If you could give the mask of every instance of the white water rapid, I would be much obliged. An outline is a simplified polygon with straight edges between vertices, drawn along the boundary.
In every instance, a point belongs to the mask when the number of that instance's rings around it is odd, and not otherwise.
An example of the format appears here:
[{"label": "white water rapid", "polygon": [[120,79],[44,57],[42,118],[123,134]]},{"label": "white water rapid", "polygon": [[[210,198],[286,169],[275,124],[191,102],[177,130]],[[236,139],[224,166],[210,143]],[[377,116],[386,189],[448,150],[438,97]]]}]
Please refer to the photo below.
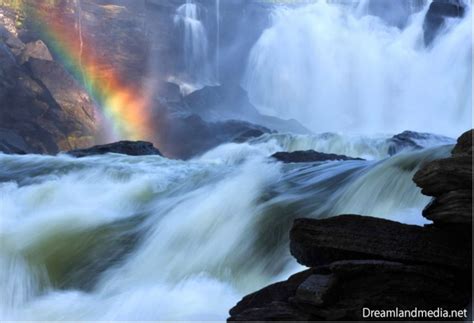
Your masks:
[{"label": "white water rapid", "polygon": [[0,319],[8,320],[224,320],[229,309],[244,295],[275,281],[283,279],[300,268],[288,254],[288,229],[295,217],[324,217],[345,213],[368,214],[411,223],[424,223],[420,210],[430,199],[421,195],[411,179],[421,163],[448,155],[452,145],[397,155],[389,159],[293,165],[284,165],[267,158],[270,153],[284,149],[277,141],[270,140],[257,143],[225,144],[192,161],[174,161],[159,157],[131,157],[115,155],[77,159],[65,156],[53,157],[29,155],[25,156],[0,155],[0,281],[2,285],[0,301]]}]

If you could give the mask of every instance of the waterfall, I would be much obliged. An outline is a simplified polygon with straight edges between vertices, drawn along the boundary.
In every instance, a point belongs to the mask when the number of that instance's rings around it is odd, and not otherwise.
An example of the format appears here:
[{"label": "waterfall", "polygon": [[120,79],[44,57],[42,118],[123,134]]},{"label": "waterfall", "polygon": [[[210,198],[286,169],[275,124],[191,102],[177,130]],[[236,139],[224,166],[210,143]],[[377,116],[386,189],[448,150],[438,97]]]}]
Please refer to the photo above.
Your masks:
[{"label": "waterfall", "polygon": [[210,62],[209,45],[208,33],[203,23],[202,18],[203,14],[200,7],[192,0],[188,0],[185,4],[181,5],[177,10],[174,18],[174,22],[177,27],[180,27],[183,32],[184,44],[183,42],[184,68],[185,78],[180,82],[187,83],[191,89],[201,88],[207,85],[212,85],[216,83],[216,77]]},{"label": "waterfall", "polygon": [[451,19],[433,47],[428,49],[423,46],[423,22],[428,7],[410,15],[406,26],[402,28],[388,24],[379,17],[363,14],[368,1],[363,1],[360,7],[342,6],[319,1],[315,4],[293,8],[278,7],[273,11],[272,26],[263,33],[251,52],[243,85],[248,92],[252,102],[262,113],[287,119],[296,119],[314,132],[336,131],[371,134],[379,132],[397,133],[408,129],[454,136],[471,127],[471,112],[472,94],[471,65],[472,37],[470,8],[464,19]]}]

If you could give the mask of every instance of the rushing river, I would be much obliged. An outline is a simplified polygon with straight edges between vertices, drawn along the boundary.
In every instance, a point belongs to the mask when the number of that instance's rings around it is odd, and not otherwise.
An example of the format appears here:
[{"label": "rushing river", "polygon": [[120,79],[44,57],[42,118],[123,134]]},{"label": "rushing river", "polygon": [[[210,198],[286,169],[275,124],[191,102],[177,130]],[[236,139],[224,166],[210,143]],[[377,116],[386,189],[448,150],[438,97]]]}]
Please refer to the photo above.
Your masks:
[{"label": "rushing river", "polygon": [[294,217],[327,217],[345,213],[366,214],[412,223],[425,223],[420,212],[429,199],[421,194],[412,181],[413,173],[425,162],[449,155],[451,144],[369,161],[354,161],[284,165],[266,157],[272,153],[285,148],[273,137],[250,143],[223,145],[192,161],[174,161],[157,156],[137,157],[114,155],[76,159],[65,155],[54,157],[33,155],[19,156],[0,155],[0,203],[1,209],[0,242],[0,318],[10,320],[151,320],[223,320],[232,306],[244,295],[275,281],[283,279],[300,268],[288,253],[288,232]]}]

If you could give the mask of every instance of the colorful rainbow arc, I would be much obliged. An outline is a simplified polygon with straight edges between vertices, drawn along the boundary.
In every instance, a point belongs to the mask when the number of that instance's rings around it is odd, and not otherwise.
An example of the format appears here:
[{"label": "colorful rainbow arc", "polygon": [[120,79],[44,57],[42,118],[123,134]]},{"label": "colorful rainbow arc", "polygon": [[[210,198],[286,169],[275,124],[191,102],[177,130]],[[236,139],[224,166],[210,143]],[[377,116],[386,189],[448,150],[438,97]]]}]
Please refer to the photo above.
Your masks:
[{"label": "colorful rainbow arc", "polygon": [[112,124],[114,134],[122,139],[138,140],[143,139],[152,139],[152,131],[149,101],[145,95],[141,95],[140,91],[124,84],[116,71],[110,67],[104,70],[104,66],[111,67],[105,60],[97,55],[94,45],[83,36],[79,37],[76,26],[65,20],[60,11],[50,8],[36,8],[32,15],[35,19],[42,35],[54,53],[79,83],[81,83],[100,108],[108,122]]}]

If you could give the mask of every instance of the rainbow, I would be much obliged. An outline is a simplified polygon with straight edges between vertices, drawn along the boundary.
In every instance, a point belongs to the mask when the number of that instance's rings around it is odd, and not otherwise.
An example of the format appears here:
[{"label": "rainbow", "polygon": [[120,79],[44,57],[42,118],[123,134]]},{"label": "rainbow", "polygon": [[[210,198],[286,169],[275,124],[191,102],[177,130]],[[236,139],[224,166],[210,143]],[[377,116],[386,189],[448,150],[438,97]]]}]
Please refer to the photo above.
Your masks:
[{"label": "rainbow", "polygon": [[39,6],[34,9],[32,13],[42,36],[52,51],[74,77],[82,85],[97,104],[106,120],[112,126],[114,135],[120,139],[141,140],[154,138],[151,123],[151,114],[149,100],[145,94],[138,88],[125,84],[116,70],[110,67],[110,64],[97,54],[95,44],[79,31],[74,21],[66,19],[60,11],[53,6]]}]

